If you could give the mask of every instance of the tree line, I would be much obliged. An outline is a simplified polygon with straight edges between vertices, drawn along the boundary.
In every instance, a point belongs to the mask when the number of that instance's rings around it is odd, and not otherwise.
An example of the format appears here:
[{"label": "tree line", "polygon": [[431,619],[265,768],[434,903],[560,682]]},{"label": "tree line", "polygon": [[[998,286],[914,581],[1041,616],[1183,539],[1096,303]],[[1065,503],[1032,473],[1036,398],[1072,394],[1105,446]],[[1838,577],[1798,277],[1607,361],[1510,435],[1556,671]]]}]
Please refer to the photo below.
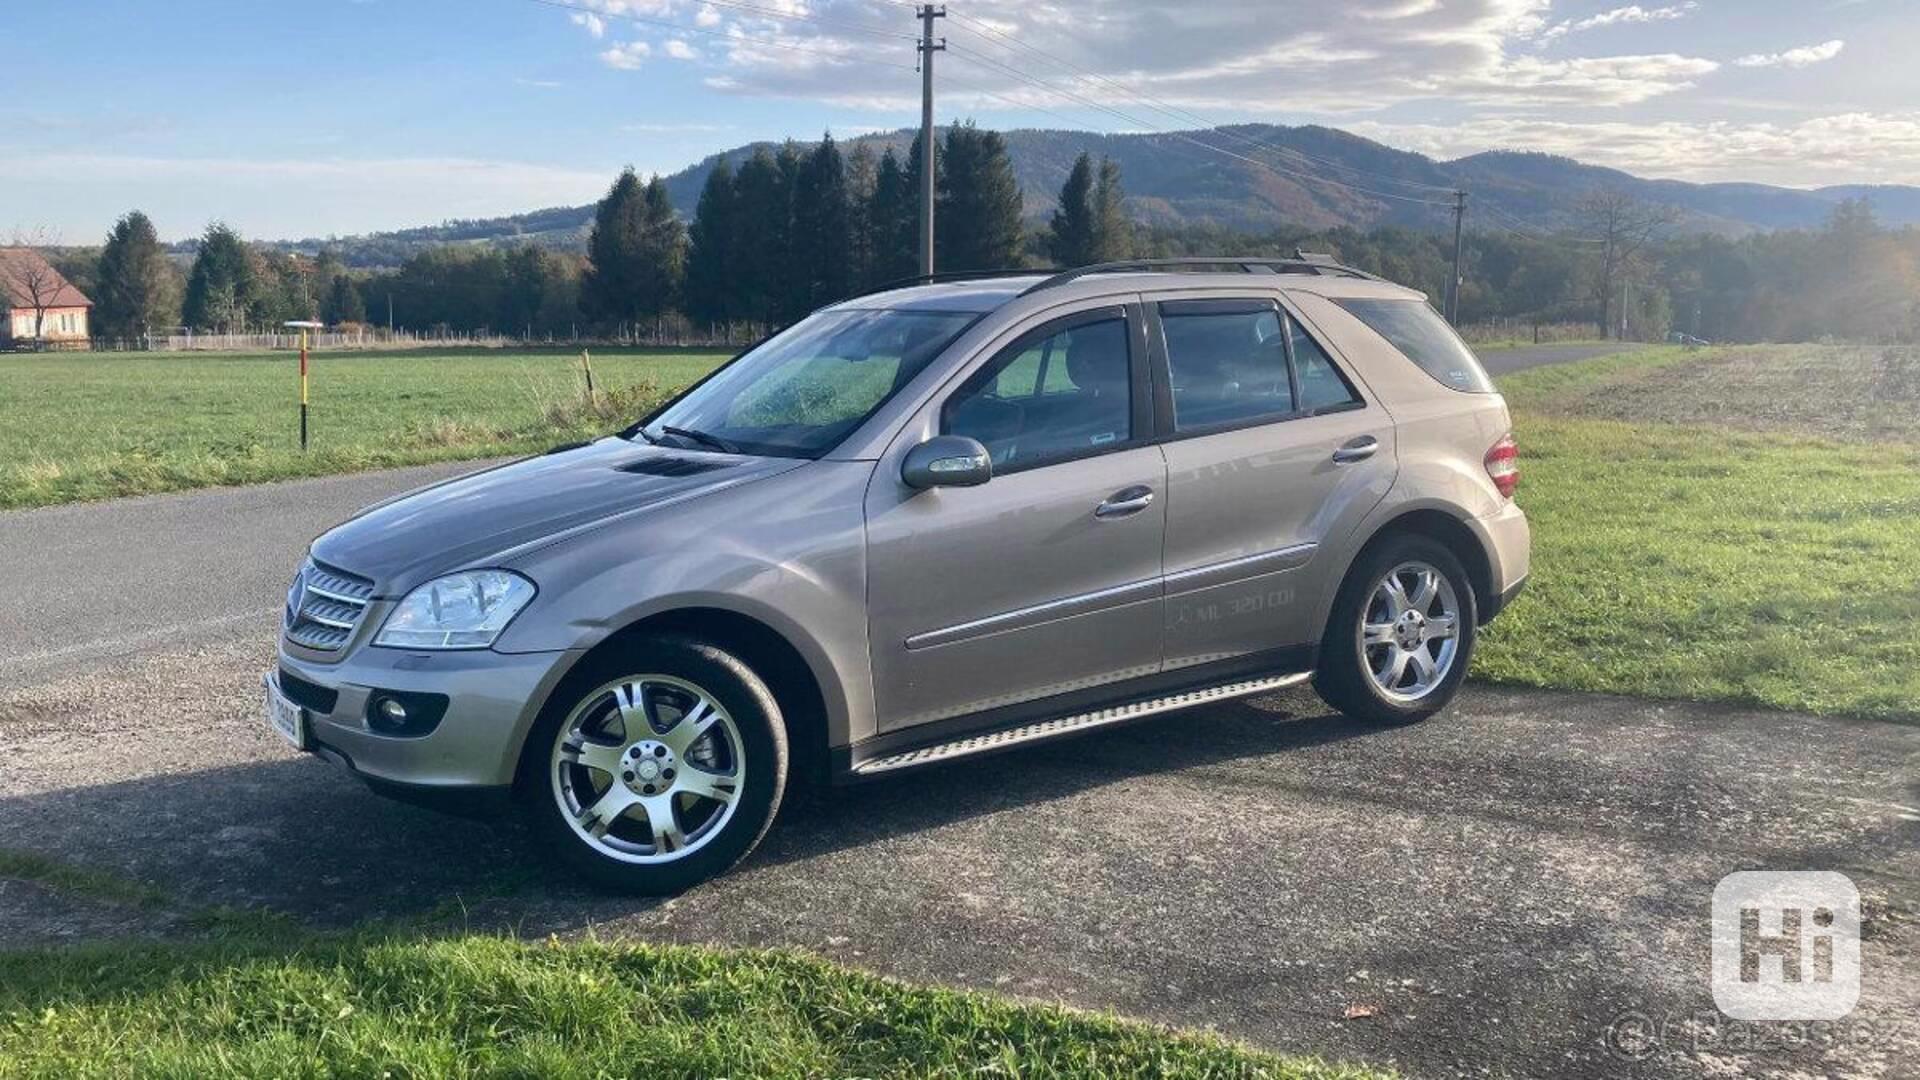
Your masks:
[{"label": "tree line", "polygon": [[[597,206],[584,254],[533,245],[429,247],[388,271],[349,270],[334,253],[288,254],[249,244],[223,223],[209,226],[184,270],[167,257],[145,214],[122,217],[97,252],[67,252],[55,261],[96,300],[95,333],[120,338],[180,325],[211,331],[258,329],[297,319],[403,328],[573,337],[685,319],[698,325],[784,325],[829,302],[916,274],[918,197],[923,157],[918,139],[903,156],[859,145],[846,154],[829,134],[817,144],[759,151],[735,169],[723,159],[707,178],[689,223],[678,214],[661,179],[623,171]],[[1599,332],[1652,340],[1676,331],[1713,340],[1920,339],[1920,229],[1883,227],[1866,201],[1844,201],[1820,229],[1758,233],[1738,238],[1677,232],[1670,211],[1599,190],[1580,202],[1573,227],[1562,232],[1470,231],[1460,294],[1461,321],[1589,322]],[[950,126],[935,146],[936,266],[943,271],[1078,265],[1140,256],[1290,256],[1302,248],[1321,252],[1441,298],[1452,268],[1451,236],[1397,227],[1238,233],[1207,224],[1143,225],[1129,219],[1118,166],[1079,156],[1046,223],[1029,229],[1004,139],[969,123]]]}]

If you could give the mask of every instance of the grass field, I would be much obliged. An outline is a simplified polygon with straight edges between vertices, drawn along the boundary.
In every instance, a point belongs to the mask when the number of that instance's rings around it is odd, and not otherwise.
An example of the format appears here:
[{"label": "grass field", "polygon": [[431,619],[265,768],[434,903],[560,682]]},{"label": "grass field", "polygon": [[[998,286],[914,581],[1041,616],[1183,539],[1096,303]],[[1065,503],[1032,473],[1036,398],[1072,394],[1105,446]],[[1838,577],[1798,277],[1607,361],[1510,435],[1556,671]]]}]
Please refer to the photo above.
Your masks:
[{"label": "grass field", "polygon": [[363,934],[276,945],[125,946],[0,954],[0,1077],[390,1076],[689,1077],[737,1076],[1106,1077],[1198,1076],[1362,1080],[1382,1073],[1263,1054],[1213,1038],[974,994],[906,986],[798,955],[580,943],[531,944],[483,936],[406,939]]},{"label": "grass field", "polygon": [[1500,380],[1515,413],[1524,477],[1519,495],[1534,528],[1534,577],[1520,601],[1489,629],[1474,669],[1482,677],[1523,684],[1759,704],[1820,712],[1913,720],[1920,692],[1920,530],[1920,359],[1913,351],[1811,347],[1686,351],[1663,349],[1523,372]]},{"label": "grass field", "polygon": [[595,352],[593,362],[599,405],[587,407],[578,352],[419,351],[389,354],[325,353],[313,357],[311,450],[299,451],[297,361],[292,355],[124,354],[0,355],[0,509],[534,451],[619,428],[662,396],[710,370],[725,353],[646,351]]}]

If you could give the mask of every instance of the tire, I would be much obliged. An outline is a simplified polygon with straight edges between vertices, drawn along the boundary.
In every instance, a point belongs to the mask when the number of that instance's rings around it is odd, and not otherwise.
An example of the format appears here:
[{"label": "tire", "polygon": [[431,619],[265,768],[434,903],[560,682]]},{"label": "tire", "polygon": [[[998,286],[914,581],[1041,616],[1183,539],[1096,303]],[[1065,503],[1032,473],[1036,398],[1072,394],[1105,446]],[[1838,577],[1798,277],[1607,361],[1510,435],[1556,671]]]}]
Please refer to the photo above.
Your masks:
[{"label": "tire", "polygon": [[[1445,545],[1424,536],[1401,533],[1371,545],[1353,565],[1336,596],[1322,640],[1314,686],[1323,699],[1345,715],[1368,722],[1394,724],[1417,722],[1444,709],[1453,699],[1468,670],[1476,637],[1478,607],[1471,581],[1459,559]],[[1421,606],[1419,591],[1428,572],[1433,573],[1433,597]],[[1388,574],[1396,575],[1401,606],[1387,594]],[[1447,616],[1451,616],[1452,636],[1441,633]],[[1422,668],[1421,653],[1431,665],[1431,676]]]},{"label": "tire", "polygon": [[544,849],[581,877],[610,890],[646,895],[672,895],[726,871],[751,852],[771,825],[787,784],[788,748],[784,723],[774,695],[755,672],[734,655],[698,640],[664,636],[636,640],[630,647],[590,660],[564,681],[530,735],[523,755],[520,786],[525,812]]}]

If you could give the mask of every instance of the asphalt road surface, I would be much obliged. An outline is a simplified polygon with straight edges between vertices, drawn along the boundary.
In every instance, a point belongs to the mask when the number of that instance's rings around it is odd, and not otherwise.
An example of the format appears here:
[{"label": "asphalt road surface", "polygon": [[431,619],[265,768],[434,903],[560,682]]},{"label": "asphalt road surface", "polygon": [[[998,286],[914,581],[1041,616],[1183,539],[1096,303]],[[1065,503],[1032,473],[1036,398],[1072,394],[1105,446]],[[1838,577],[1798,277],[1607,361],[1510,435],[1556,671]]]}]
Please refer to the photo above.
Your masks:
[{"label": "asphalt road surface", "polygon": [[[271,909],[323,927],[388,916],[544,933],[800,948],[915,981],[976,987],[1223,1032],[1265,1047],[1396,1065],[1414,1075],[1914,1075],[1920,1059],[1920,727],[1592,696],[1471,687],[1449,713],[1416,727],[1375,729],[1332,716],[1309,694],[1293,693],[1166,716],[1104,734],[884,781],[790,808],[757,854],[731,875],[666,903],[594,894],[549,870],[514,824],[470,822],[385,802],[320,761],[291,754],[258,720],[258,673],[269,665],[283,585],[308,537],[359,504],[452,470],[425,469],[0,515],[0,845],[147,880],[171,898],[160,910],[127,908],[0,878],[0,946],[191,931],[193,913],[215,905]],[[1708,981],[1708,915],[1714,883],[1736,869],[1842,870],[1867,897],[1864,991],[1852,1017],[1820,1030],[1716,1020]]]}]

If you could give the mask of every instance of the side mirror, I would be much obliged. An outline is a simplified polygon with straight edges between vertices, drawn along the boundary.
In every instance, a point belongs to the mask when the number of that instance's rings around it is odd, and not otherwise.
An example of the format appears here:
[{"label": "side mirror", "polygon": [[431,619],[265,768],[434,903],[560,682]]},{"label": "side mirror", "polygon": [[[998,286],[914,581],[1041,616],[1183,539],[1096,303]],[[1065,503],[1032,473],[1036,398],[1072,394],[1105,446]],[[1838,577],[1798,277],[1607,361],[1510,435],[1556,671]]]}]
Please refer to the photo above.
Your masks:
[{"label": "side mirror", "polygon": [[979,441],[965,436],[942,435],[933,437],[910,450],[902,464],[902,479],[910,487],[921,490],[944,486],[979,486],[992,478],[992,465],[989,452]]}]

